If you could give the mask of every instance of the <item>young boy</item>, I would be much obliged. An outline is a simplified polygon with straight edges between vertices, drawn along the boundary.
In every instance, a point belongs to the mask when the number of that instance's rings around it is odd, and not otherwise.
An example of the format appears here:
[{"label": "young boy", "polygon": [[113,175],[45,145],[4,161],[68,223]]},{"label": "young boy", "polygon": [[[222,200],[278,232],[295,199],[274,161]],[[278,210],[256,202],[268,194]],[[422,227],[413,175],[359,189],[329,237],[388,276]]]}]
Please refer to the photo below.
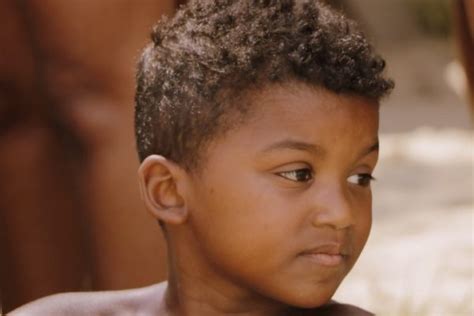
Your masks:
[{"label": "young boy", "polygon": [[180,9],[174,18],[160,23],[153,31],[153,42],[144,51],[138,67],[136,102],[136,130],[138,150],[142,162],[139,172],[139,183],[146,208],[160,221],[168,246],[169,275],[167,282],[141,289],[97,293],[61,294],[37,301],[17,310],[11,315],[83,315],[106,314],[181,315],[362,315],[369,314],[356,307],[330,301],[332,296],[357,259],[368,237],[371,224],[371,182],[378,155],[378,102],[394,85],[383,77],[384,61],[374,54],[364,37],[349,20],[316,1],[268,1],[198,0]]}]

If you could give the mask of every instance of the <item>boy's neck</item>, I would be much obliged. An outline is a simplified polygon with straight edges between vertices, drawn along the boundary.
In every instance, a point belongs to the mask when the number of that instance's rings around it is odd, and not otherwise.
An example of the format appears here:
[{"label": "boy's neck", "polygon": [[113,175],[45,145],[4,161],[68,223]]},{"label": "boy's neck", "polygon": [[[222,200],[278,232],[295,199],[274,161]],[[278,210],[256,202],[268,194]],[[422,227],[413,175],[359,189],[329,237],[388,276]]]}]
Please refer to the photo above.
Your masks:
[{"label": "boy's neck", "polygon": [[269,316],[271,315],[280,316],[288,315],[289,310],[275,307],[250,304],[227,297],[223,293],[219,293],[208,287],[204,289],[199,286],[189,288],[185,286],[179,288],[168,283],[163,299],[167,316],[201,315],[212,316],[236,315],[247,316]]},{"label": "boy's neck", "polygon": [[170,251],[168,258],[169,273],[168,280],[162,301],[162,305],[166,310],[166,315],[174,316],[175,315],[203,315],[210,316],[233,315],[258,316],[262,315],[269,316],[273,315],[277,316],[289,314],[288,307],[255,294],[251,296],[248,291],[219,277],[217,273],[209,273],[208,268],[200,259],[190,263],[186,257]]}]

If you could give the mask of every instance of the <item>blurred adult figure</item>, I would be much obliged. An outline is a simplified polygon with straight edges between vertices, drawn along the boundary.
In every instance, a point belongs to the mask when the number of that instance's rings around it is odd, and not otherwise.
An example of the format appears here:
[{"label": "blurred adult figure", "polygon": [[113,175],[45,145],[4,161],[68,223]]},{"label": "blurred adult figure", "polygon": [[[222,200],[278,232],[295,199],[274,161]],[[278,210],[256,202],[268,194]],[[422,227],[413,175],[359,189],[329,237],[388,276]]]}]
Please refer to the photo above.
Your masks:
[{"label": "blurred adult figure", "polygon": [[0,196],[1,295],[4,312],[41,296],[63,291],[114,289],[142,286],[165,278],[165,257],[163,243],[158,226],[147,216],[140,200],[135,179],[138,162],[134,148],[133,119],[134,66],[137,55],[146,42],[152,26],[162,14],[171,15],[178,4],[176,0],[70,0],[2,0],[0,4],[0,16],[3,26],[0,30],[1,53],[0,64]]}]

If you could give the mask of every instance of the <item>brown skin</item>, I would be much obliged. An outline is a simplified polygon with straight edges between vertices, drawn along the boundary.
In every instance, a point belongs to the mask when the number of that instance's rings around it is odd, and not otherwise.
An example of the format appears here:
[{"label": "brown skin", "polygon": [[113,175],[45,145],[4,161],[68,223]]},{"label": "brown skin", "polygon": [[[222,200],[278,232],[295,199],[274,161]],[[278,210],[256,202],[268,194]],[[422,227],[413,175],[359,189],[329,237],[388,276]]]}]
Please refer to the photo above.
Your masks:
[{"label": "brown skin", "polygon": [[[169,283],[155,286],[147,295],[136,295],[142,312],[160,315],[336,315],[366,315],[366,312],[352,306],[328,303],[342,280],[354,265],[368,237],[371,224],[371,193],[369,177],[377,163],[378,103],[359,97],[335,94],[322,89],[310,88],[302,84],[269,87],[253,97],[257,109],[241,124],[214,140],[205,152],[205,159],[200,170],[189,172],[161,156],[150,156],[140,165],[139,176],[142,196],[149,211],[165,224],[169,253]],[[122,292],[123,301],[132,292]]]}]

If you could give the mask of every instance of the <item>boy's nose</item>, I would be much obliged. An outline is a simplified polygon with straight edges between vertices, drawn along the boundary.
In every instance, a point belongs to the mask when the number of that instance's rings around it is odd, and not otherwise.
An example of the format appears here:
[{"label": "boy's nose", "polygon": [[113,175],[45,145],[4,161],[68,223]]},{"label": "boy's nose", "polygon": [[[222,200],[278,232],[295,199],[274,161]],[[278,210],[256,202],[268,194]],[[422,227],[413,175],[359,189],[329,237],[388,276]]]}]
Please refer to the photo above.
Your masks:
[{"label": "boy's nose", "polygon": [[340,185],[334,185],[330,187],[327,187],[316,195],[314,199],[314,213],[312,219],[312,224],[316,227],[325,226],[329,226],[335,229],[344,229],[354,225],[354,216],[350,200],[347,194]]}]

